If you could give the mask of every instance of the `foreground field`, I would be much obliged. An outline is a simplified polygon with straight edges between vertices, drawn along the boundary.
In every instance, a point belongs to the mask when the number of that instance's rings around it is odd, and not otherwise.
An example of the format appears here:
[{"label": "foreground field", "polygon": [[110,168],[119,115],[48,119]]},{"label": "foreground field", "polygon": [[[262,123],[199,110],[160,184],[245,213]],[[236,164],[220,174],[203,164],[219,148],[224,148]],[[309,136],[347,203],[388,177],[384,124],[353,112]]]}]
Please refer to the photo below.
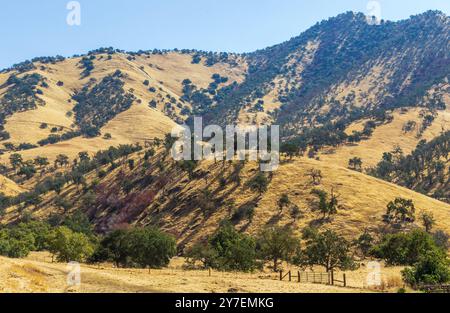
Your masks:
[{"label": "foreground field", "polygon": [[[279,281],[277,274],[268,272],[257,272],[252,274],[212,272],[210,277],[208,271],[186,271],[182,269],[183,259],[175,258],[167,269],[159,270],[118,269],[109,265],[93,266],[81,265],[81,285],[71,287],[67,285],[67,274],[70,270],[65,263],[52,263],[50,255],[46,253],[33,253],[26,259],[11,259],[0,257],[0,292],[13,293],[17,292],[22,293],[63,293],[67,292],[84,293],[133,293],[174,292],[225,293],[229,292],[236,293],[244,292],[255,293],[352,293],[371,292],[364,288],[367,275],[365,266],[359,270],[348,274],[348,282],[351,288],[346,288],[314,284],[300,284],[295,282]],[[399,287],[399,268],[382,269],[383,282],[392,286],[387,291],[395,291]]]}]

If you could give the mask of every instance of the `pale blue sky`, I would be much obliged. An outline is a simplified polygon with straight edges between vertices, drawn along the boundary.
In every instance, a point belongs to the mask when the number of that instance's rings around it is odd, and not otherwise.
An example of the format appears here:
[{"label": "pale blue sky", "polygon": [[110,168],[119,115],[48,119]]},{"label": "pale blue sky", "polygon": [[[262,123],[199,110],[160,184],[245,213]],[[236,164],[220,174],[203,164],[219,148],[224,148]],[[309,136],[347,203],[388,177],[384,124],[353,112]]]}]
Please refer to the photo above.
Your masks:
[{"label": "pale blue sky", "polygon": [[[34,57],[60,54],[66,56],[83,53],[104,46],[110,46],[131,51],[159,48],[192,48],[215,51],[248,52],[279,43],[299,34],[320,20],[348,11],[366,12],[367,0],[189,0],[79,0],[81,7],[81,26],[68,26],[66,22],[68,0],[2,0],[0,4],[0,68],[8,67],[13,64]],[[397,20],[432,9],[438,9],[450,15],[450,0],[380,0],[382,19]]]}]

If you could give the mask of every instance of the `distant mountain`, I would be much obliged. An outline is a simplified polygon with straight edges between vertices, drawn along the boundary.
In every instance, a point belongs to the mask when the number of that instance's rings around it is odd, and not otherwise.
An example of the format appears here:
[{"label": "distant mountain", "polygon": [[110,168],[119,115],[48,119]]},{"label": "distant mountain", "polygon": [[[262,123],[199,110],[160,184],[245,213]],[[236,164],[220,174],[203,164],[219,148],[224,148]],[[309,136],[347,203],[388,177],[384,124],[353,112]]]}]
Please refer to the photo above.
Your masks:
[{"label": "distant mountain", "polygon": [[[378,114],[394,108],[419,105],[437,109],[445,108],[443,94],[448,94],[449,90],[448,80],[450,72],[450,18],[439,11],[430,11],[399,22],[384,22],[380,25],[369,25],[364,14],[348,12],[317,24],[299,36],[281,44],[246,55],[249,65],[249,73],[243,83],[223,92],[214,107],[205,115],[212,121],[223,123],[231,123],[246,113],[258,111],[269,114],[269,120],[282,126],[285,139],[302,133],[305,127],[320,126],[331,122],[347,124],[353,120]],[[249,122],[259,121],[258,113],[254,113]],[[424,99],[431,91],[433,99]]]}]

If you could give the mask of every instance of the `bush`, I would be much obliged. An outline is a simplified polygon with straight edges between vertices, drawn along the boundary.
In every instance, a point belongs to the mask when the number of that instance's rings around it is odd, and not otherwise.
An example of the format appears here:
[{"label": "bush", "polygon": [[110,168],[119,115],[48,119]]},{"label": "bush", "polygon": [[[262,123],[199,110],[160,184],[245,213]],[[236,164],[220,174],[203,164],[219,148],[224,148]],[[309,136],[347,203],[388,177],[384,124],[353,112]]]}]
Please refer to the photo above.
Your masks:
[{"label": "bush", "polygon": [[259,173],[251,179],[248,183],[248,185],[251,189],[260,193],[261,194],[267,191],[268,186],[269,182],[267,177],[262,173]]},{"label": "bush", "polygon": [[241,221],[245,218],[250,222],[253,220],[255,209],[254,205],[247,205],[239,208],[234,212],[231,218],[231,221],[237,223]]}]

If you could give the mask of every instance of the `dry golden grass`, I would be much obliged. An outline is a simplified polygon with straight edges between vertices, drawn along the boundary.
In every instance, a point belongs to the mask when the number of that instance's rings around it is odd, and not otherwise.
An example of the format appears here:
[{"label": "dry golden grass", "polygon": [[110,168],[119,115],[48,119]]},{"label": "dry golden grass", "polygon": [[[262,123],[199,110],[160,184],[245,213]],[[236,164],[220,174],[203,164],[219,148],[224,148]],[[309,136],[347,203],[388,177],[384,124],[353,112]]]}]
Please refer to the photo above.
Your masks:
[{"label": "dry golden grass", "polygon": [[208,271],[195,270],[191,271],[183,270],[181,266],[185,261],[181,258],[174,258],[167,269],[157,270],[117,269],[108,264],[103,264],[99,266],[81,265],[81,286],[67,286],[67,275],[69,271],[67,264],[57,263],[51,263],[51,257],[46,253],[33,253],[26,259],[11,259],[0,257],[0,292],[10,293],[14,292],[59,293],[69,292],[84,293],[100,293],[173,292],[190,293],[194,292],[205,293],[239,293],[243,292],[256,293],[357,293],[370,291],[360,288],[347,288],[315,284],[300,284],[295,282],[279,281],[276,273],[267,272],[243,273],[226,273],[212,271],[210,277]]},{"label": "dry golden grass", "polygon": [[[189,78],[200,87],[207,87],[212,81],[211,76],[216,73],[229,78],[229,83],[242,81],[247,65],[239,59],[241,65],[233,68],[227,64],[219,64],[209,67],[202,64],[191,64],[192,56],[175,53],[170,53],[166,55],[141,56],[132,61],[128,60],[126,55],[118,53],[113,55],[111,60],[107,60],[107,55],[98,55],[94,63],[95,67],[89,77],[80,79],[81,71],[78,64],[81,58],[73,58],[54,64],[36,64],[36,70],[30,71],[40,74],[46,78],[50,88],[43,88],[44,94],[40,98],[45,101],[45,105],[39,107],[35,110],[17,113],[6,119],[5,129],[12,135],[9,141],[15,144],[24,143],[31,143],[35,144],[40,140],[47,138],[52,127],[64,128],[59,134],[71,129],[76,129],[74,122],[74,117],[66,114],[72,110],[75,103],[69,100],[76,90],[80,90],[91,78],[98,81],[119,69],[126,75],[125,82],[125,90],[132,90],[138,101],[129,110],[118,115],[102,128],[102,134],[109,133],[113,136],[112,140],[77,138],[56,144],[20,152],[27,159],[31,159],[39,155],[54,159],[57,155],[62,153],[74,158],[80,151],[94,152],[114,145],[139,142],[157,137],[162,137],[176,126],[175,122],[161,112],[165,103],[164,98],[168,95],[180,101],[182,82],[185,78]],[[152,109],[147,106],[150,101],[156,99],[158,94],[162,97],[157,109]],[[157,93],[151,93],[143,83],[147,78],[150,82],[150,86],[157,88]],[[0,83],[4,82],[10,74],[0,74]],[[0,161],[7,162],[10,153],[0,156]],[[46,123],[50,126],[44,130],[40,128],[41,123]],[[56,85],[59,80],[65,83],[60,87]]]},{"label": "dry golden grass", "polygon": [[2,193],[7,196],[13,196],[18,194],[24,190],[14,182],[7,178],[1,175],[0,176],[0,193]]},{"label": "dry golden grass", "polygon": [[[320,225],[320,214],[311,211],[312,203],[317,198],[311,195],[311,190],[316,187],[330,193],[332,189],[339,195],[340,210],[330,223],[325,223],[322,227],[334,229],[350,238],[354,238],[366,228],[373,229],[383,225],[383,216],[386,212],[386,205],[397,197],[401,197],[413,200],[419,212],[423,210],[433,212],[437,222],[436,228],[450,232],[450,222],[448,218],[450,211],[450,205],[398,186],[360,173],[327,163],[302,158],[283,165],[275,173],[268,190],[264,195],[258,205],[253,222],[248,231],[256,233],[266,224],[270,221],[280,224],[293,224],[299,229],[309,225]],[[304,216],[295,223],[287,211],[280,216],[278,214],[277,201],[283,193],[287,193],[291,201],[299,207]],[[313,186],[310,179],[306,174],[312,167],[322,171],[323,178],[320,185]]]},{"label": "dry golden grass", "polygon": [[[442,111],[438,111],[438,115],[433,123],[424,133],[422,137],[418,138],[416,130],[405,134],[402,129],[405,124],[409,121],[414,121],[421,126],[421,119],[419,116],[420,109],[414,108],[409,110],[405,115],[398,111],[393,113],[394,119],[391,123],[380,126],[375,129],[371,137],[367,140],[365,140],[356,145],[347,145],[336,148],[326,148],[320,154],[320,159],[328,163],[335,164],[344,167],[348,167],[348,162],[352,157],[361,157],[363,162],[363,167],[371,167],[376,165],[381,159],[384,152],[390,152],[397,146],[401,147],[406,156],[415,149],[420,140],[425,139],[429,141],[440,134],[443,129],[447,129],[450,124],[450,110]],[[364,123],[360,121],[351,125],[347,131],[350,135],[353,130],[362,130]]]}]

